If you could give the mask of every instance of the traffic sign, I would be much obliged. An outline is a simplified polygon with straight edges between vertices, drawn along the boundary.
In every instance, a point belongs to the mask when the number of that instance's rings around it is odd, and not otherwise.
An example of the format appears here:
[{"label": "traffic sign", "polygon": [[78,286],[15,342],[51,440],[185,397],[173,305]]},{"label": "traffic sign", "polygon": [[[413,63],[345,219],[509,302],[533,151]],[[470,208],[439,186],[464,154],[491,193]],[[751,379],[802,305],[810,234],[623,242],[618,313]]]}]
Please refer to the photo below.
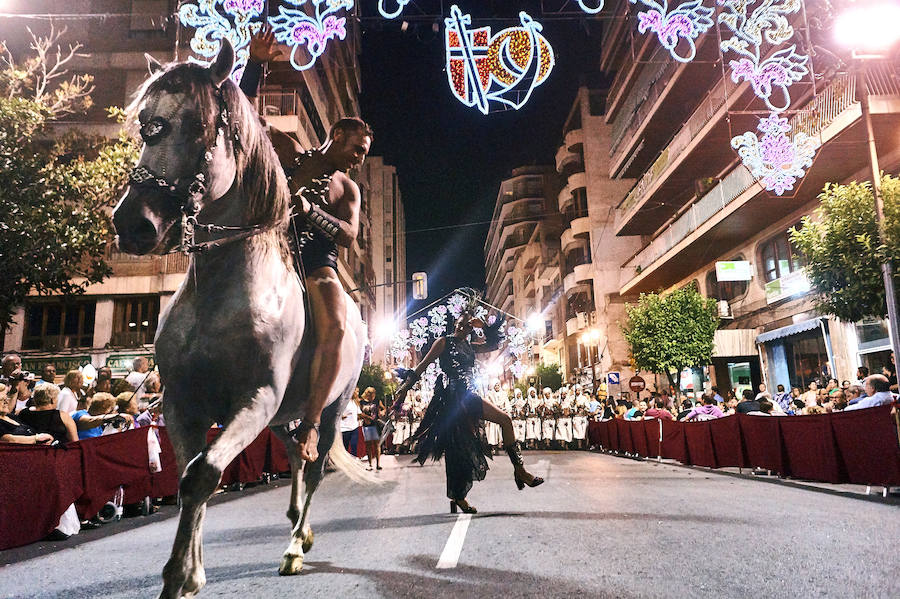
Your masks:
[{"label": "traffic sign", "polygon": [[607,375],[607,381],[609,385],[620,385],[620,372],[609,372]]},{"label": "traffic sign", "polygon": [[638,376],[633,376],[629,381],[629,387],[633,392],[638,393],[642,391],[646,388],[646,383],[642,377]]}]

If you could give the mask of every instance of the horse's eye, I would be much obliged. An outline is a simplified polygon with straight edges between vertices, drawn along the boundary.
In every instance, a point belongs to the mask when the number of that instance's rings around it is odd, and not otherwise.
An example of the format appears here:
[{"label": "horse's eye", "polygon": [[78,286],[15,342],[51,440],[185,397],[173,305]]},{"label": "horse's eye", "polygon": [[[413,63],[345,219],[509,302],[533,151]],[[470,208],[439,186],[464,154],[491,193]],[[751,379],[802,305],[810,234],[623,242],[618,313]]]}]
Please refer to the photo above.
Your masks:
[{"label": "horse's eye", "polygon": [[181,128],[181,132],[186,138],[195,139],[201,137],[203,134],[203,127],[201,121],[197,118],[192,116],[188,116],[182,119]]}]

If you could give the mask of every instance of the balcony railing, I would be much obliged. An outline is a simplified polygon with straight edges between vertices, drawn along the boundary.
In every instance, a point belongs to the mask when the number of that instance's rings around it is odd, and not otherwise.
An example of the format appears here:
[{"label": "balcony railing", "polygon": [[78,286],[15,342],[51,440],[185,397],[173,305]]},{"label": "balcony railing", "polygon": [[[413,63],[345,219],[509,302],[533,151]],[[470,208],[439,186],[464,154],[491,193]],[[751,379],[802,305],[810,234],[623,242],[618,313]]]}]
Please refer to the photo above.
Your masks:
[{"label": "balcony railing", "polygon": [[265,92],[259,95],[259,113],[263,116],[298,116],[303,109],[299,96],[296,92]]},{"label": "balcony railing", "polygon": [[648,64],[643,70],[629,93],[629,97],[621,108],[618,117],[612,122],[610,156],[615,154],[629,130],[634,131],[649,111],[651,106],[680,64],[668,58],[668,54],[660,45],[648,60]]},{"label": "balcony railing", "polygon": [[[625,264],[624,269],[647,268],[690,234],[709,220],[756,182],[751,173],[743,165],[739,165],[718,184],[693,204],[688,211],[675,221],[661,234]],[[811,137],[817,137],[846,111],[856,105],[855,78],[851,75],[843,75],[836,78],[820,93],[790,119],[792,135],[802,132]],[[900,96],[900,84],[896,75],[897,69],[891,65],[877,65],[870,68],[867,80],[870,94],[874,96]]]}]

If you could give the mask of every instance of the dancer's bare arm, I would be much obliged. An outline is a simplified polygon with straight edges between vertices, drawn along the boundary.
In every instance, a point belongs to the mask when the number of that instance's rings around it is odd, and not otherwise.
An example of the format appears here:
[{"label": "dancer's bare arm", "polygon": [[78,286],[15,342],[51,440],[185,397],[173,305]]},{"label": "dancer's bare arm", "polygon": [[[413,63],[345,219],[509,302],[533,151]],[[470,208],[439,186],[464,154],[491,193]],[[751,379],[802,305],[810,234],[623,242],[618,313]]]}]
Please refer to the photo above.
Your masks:
[{"label": "dancer's bare arm", "polygon": [[424,358],[413,370],[416,376],[407,378],[395,394],[395,401],[393,411],[398,411],[408,391],[421,376],[429,364],[438,358],[444,350],[446,343],[445,337],[441,337],[434,342]]}]

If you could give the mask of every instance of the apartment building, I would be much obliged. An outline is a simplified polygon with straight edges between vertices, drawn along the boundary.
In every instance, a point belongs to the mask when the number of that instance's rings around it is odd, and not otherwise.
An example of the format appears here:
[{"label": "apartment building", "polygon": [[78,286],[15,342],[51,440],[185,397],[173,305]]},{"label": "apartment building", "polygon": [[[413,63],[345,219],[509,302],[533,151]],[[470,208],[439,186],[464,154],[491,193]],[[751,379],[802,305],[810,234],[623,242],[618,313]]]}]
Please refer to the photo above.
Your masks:
[{"label": "apartment building", "polygon": [[561,284],[559,265],[560,251],[561,217],[556,203],[561,184],[553,166],[530,166],[513,169],[509,178],[501,182],[484,248],[486,279],[486,300],[524,323],[534,314],[542,314],[546,331],[535,331],[540,342],[533,345],[533,353],[523,360],[532,366],[545,352],[544,361],[562,363],[561,346],[543,344],[544,340],[554,339],[564,330],[565,324],[559,303],[550,301]]},{"label": "apartment building", "polygon": [[[111,245],[108,258],[114,274],[101,283],[89,287],[86,294],[74,297],[33,297],[17,311],[14,325],[3,335],[3,350],[21,352],[26,369],[37,370],[46,362],[56,362],[58,373],[89,363],[96,366],[109,365],[120,371],[129,367],[130,360],[137,355],[153,356],[153,342],[159,315],[185,276],[189,259],[183,255],[137,257],[119,253]],[[119,127],[106,118],[106,106],[125,106],[147,75],[146,52],[161,61],[185,60],[192,54],[188,42],[194,31],[179,24],[174,14],[180,2],[172,0],[134,0],[127,2],[108,0],[12,0],[3,5],[8,13],[50,15],[56,29],[67,28],[61,43],[81,42],[83,55],[72,62],[70,71],[95,75],[94,106],[86,115],[75,115],[59,125],[60,130],[75,128],[102,135],[116,135]],[[358,27],[351,19],[346,41],[331,44],[313,68],[299,73],[285,59],[271,64],[258,100],[258,109],[271,126],[294,134],[304,147],[315,147],[324,141],[332,124],[344,116],[357,115],[360,85],[358,57]],[[372,237],[368,214],[361,215],[360,235],[352,247],[339,250],[338,276],[359,306],[365,320],[370,321],[376,301],[371,285],[374,280],[369,244]],[[25,53],[30,42],[25,26],[42,35],[49,31],[49,19],[5,17],[4,37],[14,56]],[[291,53],[284,47],[284,57]]]},{"label": "apartment building", "polygon": [[[675,60],[653,34],[643,36],[636,31],[638,6],[622,0],[608,6],[614,16],[604,33],[600,64],[613,78],[604,116],[611,129],[608,177],[638,182],[616,204],[612,230],[616,236],[643,240],[635,253],[620,264],[619,292],[622,297],[691,285],[719,302],[722,329],[716,334],[713,363],[706,373],[695,372],[693,384],[714,383],[723,388],[755,388],[760,382],[805,388],[813,380],[832,377],[853,381],[858,364],[878,369],[890,359],[885,321],[846,323],[814,313],[804,272],[804,258],[791,245],[787,231],[815,210],[824,183],[868,179],[868,161],[855,76],[820,50],[805,63],[811,73],[794,82],[784,95],[789,104],[777,112],[788,121],[790,140],[802,140],[801,133],[821,144],[807,173],[781,195],[769,189],[744,165],[729,143],[733,137],[755,129],[772,110],[765,105],[764,89],[754,89],[753,82],[732,72],[734,54],[723,55],[718,42],[730,34],[723,24],[715,25],[696,39],[696,56],[690,61]],[[895,173],[900,167],[900,71],[896,62],[870,62],[867,83],[881,169]],[[760,44],[761,59],[771,58],[792,43],[798,53],[809,54],[809,40],[830,44],[828,2],[805,2],[805,9],[785,15],[794,36],[780,45]],[[737,281],[716,274],[716,262],[737,261],[747,273]]]},{"label": "apartment building", "polygon": [[373,156],[366,159],[359,177],[363,204],[369,217],[371,235],[368,245],[371,249],[371,263],[376,287],[372,290],[375,300],[375,309],[369,321],[372,350],[371,358],[373,362],[383,364],[389,361],[387,355],[393,331],[406,322],[407,306],[406,241],[405,216],[396,168],[385,163],[382,157]]}]

